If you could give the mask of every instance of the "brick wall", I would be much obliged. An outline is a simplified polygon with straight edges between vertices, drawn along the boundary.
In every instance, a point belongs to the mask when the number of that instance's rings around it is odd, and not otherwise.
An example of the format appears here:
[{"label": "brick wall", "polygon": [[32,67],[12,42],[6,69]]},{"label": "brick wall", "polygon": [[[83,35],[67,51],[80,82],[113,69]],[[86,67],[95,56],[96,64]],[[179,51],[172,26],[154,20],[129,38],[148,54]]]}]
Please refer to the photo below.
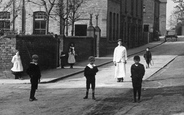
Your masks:
[{"label": "brick wall", "polygon": [[57,67],[59,63],[58,60],[59,62],[58,56],[59,58],[59,46],[58,39],[52,36],[47,35],[41,36],[37,36],[26,35],[22,36],[17,36],[16,39],[17,39],[17,43],[16,48],[20,51],[20,55],[22,60],[22,62],[24,69],[28,69],[27,68],[31,60],[31,57],[33,54],[37,54],[39,57],[39,62],[40,67],[42,70],[55,68]]},{"label": "brick wall", "polygon": [[9,39],[11,38],[0,38],[0,63],[1,67],[0,65],[0,70],[4,71],[6,70],[10,70],[12,66],[11,60],[13,56],[14,55],[15,55],[16,50],[15,46],[16,48],[16,40],[15,38]]},{"label": "brick wall", "polygon": [[75,51],[77,55],[76,61],[79,61],[77,62],[88,59],[88,57],[92,55],[93,57],[94,55],[94,38],[88,37],[80,37],[82,36],[78,37],[76,36],[74,37],[65,37],[63,40],[63,50],[66,54],[67,52],[68,54],[69,46],[72,42],[75,46]]}]

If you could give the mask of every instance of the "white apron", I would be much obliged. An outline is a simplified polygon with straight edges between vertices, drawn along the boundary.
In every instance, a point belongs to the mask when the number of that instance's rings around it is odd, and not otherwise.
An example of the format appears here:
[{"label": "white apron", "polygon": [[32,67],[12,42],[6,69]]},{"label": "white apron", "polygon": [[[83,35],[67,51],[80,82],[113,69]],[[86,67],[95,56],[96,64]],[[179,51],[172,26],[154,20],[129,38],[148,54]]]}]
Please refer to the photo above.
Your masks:
[{"label": "white apron", "polygon": [[115,78],[124,78],[126,75],[126,68],[125,63],[127,60],[127,52],[125,47],[123,46],[117,46],[114,51],[113,62],[117,63],[116,64],[115,69]]},{"label": "white apron", "polygon": [[123,62],[119,63],[117,63],[115,67],[115,78],[124,78],[126,75],[126,70],[125,63]]}]

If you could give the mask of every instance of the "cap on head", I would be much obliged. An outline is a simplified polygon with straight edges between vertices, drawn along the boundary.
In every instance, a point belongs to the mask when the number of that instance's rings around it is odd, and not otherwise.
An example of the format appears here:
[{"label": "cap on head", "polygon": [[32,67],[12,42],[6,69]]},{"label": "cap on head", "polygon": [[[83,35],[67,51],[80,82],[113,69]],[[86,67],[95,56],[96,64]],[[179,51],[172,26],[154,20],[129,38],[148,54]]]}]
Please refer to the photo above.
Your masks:
[{"label": "cap on head", "polygon": [[117,42],[121,41],[122,43],[122,39],[118,39]]},{"label": "cap on head", "polygon": [[39,59],[39,56],[35,54],[33,56],[32,54],[32,59],[37,60]]},{"label": "cap on head", "polygon": [[87,59],[91,62],[92,61],[95,61],[95,57],[94,56],[91,56]]}]

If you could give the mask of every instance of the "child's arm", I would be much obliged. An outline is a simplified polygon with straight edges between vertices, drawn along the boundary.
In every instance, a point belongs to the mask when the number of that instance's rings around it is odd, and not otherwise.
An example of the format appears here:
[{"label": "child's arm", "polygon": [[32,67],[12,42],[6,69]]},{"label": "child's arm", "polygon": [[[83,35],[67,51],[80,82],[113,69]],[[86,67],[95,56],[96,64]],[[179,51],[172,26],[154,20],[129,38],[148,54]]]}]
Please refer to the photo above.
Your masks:
[{"label": "child's arm", "polygon": [[130,75],[131,79],[134,72],[133,67],[133,66],[132,64],[131,69],[131,77]]},{"label": "child's arm", "polygon": [[145,74],[145,70],[144,65],[142,65],[141,69],[141,73],[142,79]]},{"label": "child's arm", "polygon": [[27,70],[26,69],[26,73],[30,76],[31,79],[32,75],[32,68],[31,64],[30,64]]}]

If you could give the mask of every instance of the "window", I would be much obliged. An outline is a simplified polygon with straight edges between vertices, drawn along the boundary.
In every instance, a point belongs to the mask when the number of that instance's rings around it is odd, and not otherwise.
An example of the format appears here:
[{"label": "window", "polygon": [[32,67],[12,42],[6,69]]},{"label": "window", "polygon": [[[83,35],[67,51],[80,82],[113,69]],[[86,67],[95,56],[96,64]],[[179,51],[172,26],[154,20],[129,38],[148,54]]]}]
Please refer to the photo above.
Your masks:
[{"label": "window", "polygon": [[0,12],[0,34],[3,35],[5,35],[3,34],[10,31],[10,12]]},{"label": "window", "polygon": [[144,32],[149,32],[149,25],[144,25]]},{"label": "window", "polygon": [[46,32],[46,13],[41,11],[37,12],[34,12],[34,16],[33,20],[34,18],[33,23],[33,34],[45,34]]}]

